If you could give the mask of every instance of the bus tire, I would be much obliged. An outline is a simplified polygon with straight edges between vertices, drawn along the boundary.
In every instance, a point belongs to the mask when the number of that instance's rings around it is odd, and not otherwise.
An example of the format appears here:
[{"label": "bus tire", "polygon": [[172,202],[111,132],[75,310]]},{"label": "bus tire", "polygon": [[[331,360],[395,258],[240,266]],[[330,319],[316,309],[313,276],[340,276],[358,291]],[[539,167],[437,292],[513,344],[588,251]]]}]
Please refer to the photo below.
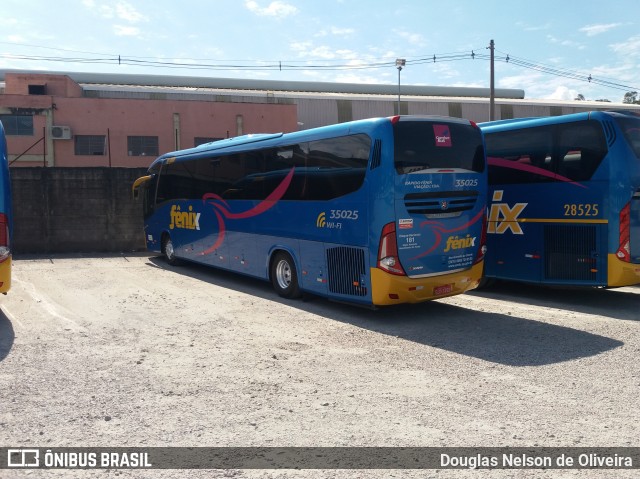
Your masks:
[{"label": "bus tire", "polygon": [[477,287],[478,290],[488,289],[494,286],[496,282],[496,278],[488,278],[483,276],[479,283]]},{"label": "bus tire", "polygon": [[301,292],[298,281],[298,276],[294,262],[290,254],[284,251],[278,251],[275,255],[271,263],[271,271],[270,275],[273,286],[279,296],[289,299],[293,299],[301,297]]},{"label": "bus tire", "polygon": [[179,264],[179,260],[176,258],[174,246],[170,235],[165,234],[162,241],[162,252],[168,264],[174,266]]}]

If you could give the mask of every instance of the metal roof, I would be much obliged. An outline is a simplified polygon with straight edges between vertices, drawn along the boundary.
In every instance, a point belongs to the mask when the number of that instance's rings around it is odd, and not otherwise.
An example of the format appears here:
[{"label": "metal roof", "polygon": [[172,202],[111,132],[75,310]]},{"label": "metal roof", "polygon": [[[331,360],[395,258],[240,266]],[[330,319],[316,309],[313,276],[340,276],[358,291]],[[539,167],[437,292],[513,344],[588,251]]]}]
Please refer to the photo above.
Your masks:
[{"label": "metal roof", "polygon": [[[398,84],[369,84],[271,80],[222,78],[182,76],[72,72],[63,72],[28,70],[13,70],[5,69],[0,71],[0,80],[4,80],[5,73],[60,75],[67,76],[79,84],[96,84],[158,86],[220,89],[225,90],[244,90],[302,92],[358,94],[373,95],[398,95]],[[402,95],[417,96],[454,97],[472,97],[489,98],[491,89],[480,87],[460,87],[417,85],[401,85]],[[495,88],[495,98],[508,98],[523,99],[525,92],[520,89]]]}]

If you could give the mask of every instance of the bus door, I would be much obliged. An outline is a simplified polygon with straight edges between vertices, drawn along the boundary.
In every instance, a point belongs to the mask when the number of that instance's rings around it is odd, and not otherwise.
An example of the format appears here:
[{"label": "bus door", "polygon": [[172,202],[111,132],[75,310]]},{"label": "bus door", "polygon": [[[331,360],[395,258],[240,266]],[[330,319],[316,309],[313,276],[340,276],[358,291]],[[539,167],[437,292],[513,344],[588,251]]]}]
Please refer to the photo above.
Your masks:
[{"label": "bus door", "polygon": [[149,250],[158,250],[160,246],[155,244],[153,237],[153,235],[147,235],[148,224],[147,223],[155,210],[155,198],[157,183],[157,174],[151,174],[137,179],[132,186],[132,192],[134,200],[141,203],[143,214],[145,237],[145,241]]},{"label": "bus door", "polygon": [[213,216],[205,213],[206,206],[201,198],[208,188],[208,183],[202,179],[194,165],[183,162],[176,162],[170,157],[162,167],[159,176],[154,208],[154,222],[149,222],[147,236],[152,235],[154,242],[162,248],[170,238],[176,257],[202,261],[202,255],[208,244],[212,242],[207,236],[213,229],[217,232],[218,226]]},{"label": "bus door", "polygon": [[[396,178],[395,191],[396,238],[400,263],[408,277],[434,276],[470,268],[475,262],[482,241],[486,199],[485,155],[480,130],[469,122],[442,118],[418,119],[411,117],[402,117],[394,125],[394,139]],[[449,291],[433,291],[437,296]]]}]

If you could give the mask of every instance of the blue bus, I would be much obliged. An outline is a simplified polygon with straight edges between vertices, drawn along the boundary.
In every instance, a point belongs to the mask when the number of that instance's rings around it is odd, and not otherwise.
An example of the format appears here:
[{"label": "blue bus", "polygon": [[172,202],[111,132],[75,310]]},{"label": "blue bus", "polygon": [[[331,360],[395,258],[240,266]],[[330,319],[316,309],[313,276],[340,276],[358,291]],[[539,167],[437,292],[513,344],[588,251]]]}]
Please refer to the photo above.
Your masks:
[{"label": "blue bus", "polygon": [[11,249],[12,227],[12,208],[11,185],[6,140],[4,128],[0,121],[0,293],[6,294],[9,290],[11,286],[12,253]]},{"label": "blue bus", "polygon": [[257,134],[221,140],[161,156],[152,163],[146,175],[133,183],[134,195],[142,199],[147,249],[164,254],[168,263],[184,260],[218,267],[271,281],[278,295],[293,299],[305,292],[337,300],[372,306],[419,302],[454,295],[476,287],[482,275],[486,210],[486,161],[480,128],[470,121],[445,117],[399,116],[350,122],[285,134]]},{"label": "blue bus", "polygon": [[485,277],[563,286],[615,287],[640,284],[640,114],[628,111],[594,111],[553,117],[506,120],[480,124],[486,143],[489,178],[489,207],[485,264]]}]

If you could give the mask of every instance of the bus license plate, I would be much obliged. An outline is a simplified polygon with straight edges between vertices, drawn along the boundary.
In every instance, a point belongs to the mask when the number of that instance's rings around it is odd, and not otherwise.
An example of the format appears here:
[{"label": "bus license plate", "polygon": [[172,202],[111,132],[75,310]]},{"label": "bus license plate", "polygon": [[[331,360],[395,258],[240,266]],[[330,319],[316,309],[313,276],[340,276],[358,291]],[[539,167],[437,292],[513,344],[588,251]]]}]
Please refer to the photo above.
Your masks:
[{"label": "bus license plate", "polygon": [[434,288],[433,292],[434,296],[442,295],[451,293],[453,290],[453,284],[445,284],[447,285],[442,285]]}]

